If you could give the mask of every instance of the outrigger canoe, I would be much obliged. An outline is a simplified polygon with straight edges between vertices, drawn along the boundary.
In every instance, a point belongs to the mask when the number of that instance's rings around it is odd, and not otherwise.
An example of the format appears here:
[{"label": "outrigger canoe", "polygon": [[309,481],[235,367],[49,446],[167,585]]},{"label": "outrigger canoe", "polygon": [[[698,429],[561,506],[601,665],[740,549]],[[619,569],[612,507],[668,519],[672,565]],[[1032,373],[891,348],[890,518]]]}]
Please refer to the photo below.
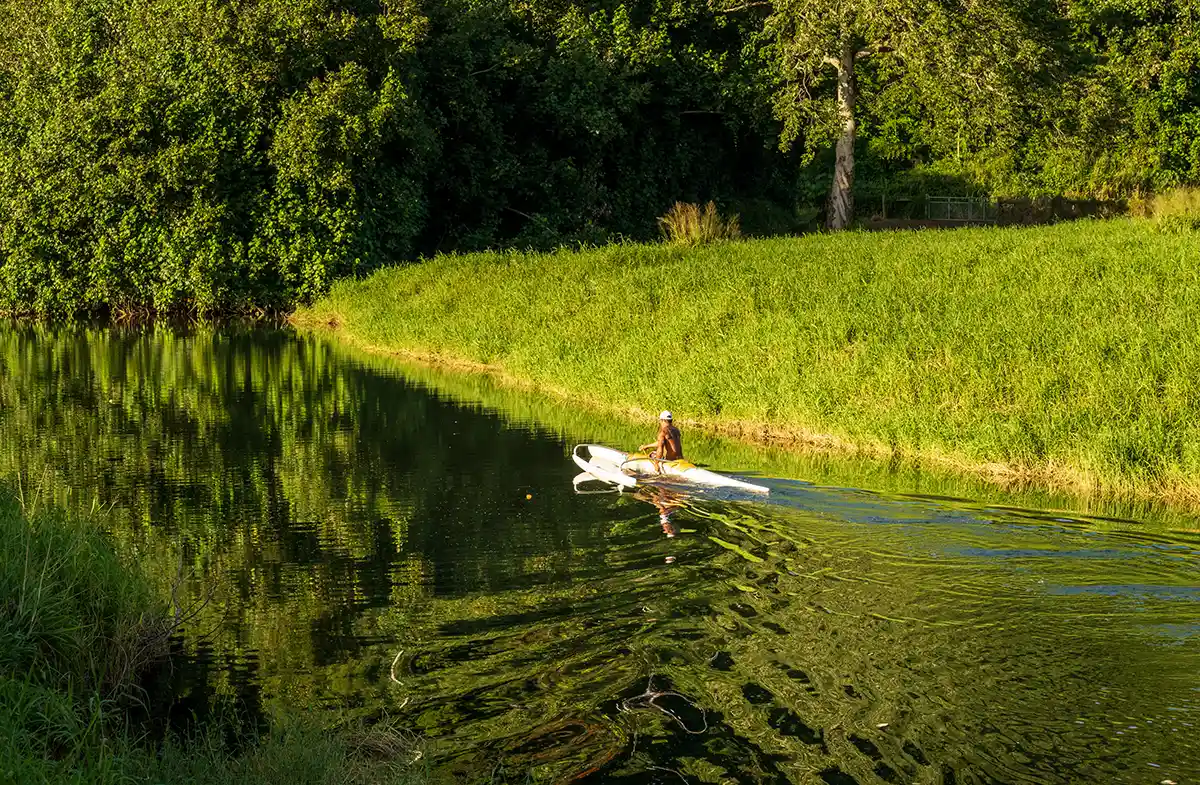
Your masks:
[{"label": "outrigger canoe", "polygon": [[712,487],[734,488],[755,493],[768,494],[769,488],[728,477],[699,467],[685,460],[658,461],[642,453],[626,453],[600,445],[580,444],[573,449],[572,459],[584,473],[576,477],[576,484],[583,480],[593,479],[615,485],[620,489],[638,487],[640,480],[657,477]]}]

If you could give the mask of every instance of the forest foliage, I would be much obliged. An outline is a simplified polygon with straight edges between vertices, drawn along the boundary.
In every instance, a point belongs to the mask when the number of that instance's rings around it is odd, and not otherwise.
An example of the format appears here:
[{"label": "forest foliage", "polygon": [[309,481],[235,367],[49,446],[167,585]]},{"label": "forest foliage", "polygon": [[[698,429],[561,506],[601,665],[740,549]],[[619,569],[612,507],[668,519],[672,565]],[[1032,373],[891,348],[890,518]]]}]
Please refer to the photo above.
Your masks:
[{"label": "forest foliage", "polygon": [[795,228],[797,212],[822,207],[832,178],[835,72],[787,54],[809,39],[871,52],[855,62],[858,191],[954,190],[974,193],[1119,197],[1200,182],[1200,8],[1194,0],[1024,0],[1020,3],[888,0],[902,24],[866,9],[830,28],[821,0],[737,3],[664,0],[157,0],[0,0],[0,311],[47,314],[104,310],[210,311],[286,307],[324,293],[333,279],[440,252],[502,247],[538,248],[655,236],[656,217],[677,201],[709,201],[740,215],[746,233]]}]

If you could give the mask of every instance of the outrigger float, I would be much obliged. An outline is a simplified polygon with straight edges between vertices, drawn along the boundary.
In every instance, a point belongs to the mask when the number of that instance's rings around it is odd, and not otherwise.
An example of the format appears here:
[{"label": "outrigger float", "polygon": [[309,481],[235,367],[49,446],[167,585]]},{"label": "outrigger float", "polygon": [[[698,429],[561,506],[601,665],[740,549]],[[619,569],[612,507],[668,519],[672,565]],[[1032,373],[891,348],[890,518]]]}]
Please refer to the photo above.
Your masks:
[{"label": "outrigger float", "polygon": [[769,494],[769,488],[735,479],[701,468],[686,460],[658,461],[643,453],[626,453],[600,445],[583,444],[575,446],[571,457],[583,473],[575,477],[574,484],[594,480],[616,486],[618,490],[637,488],[645,479],[660,478],[712,487],[733,488],[760,494]]}]

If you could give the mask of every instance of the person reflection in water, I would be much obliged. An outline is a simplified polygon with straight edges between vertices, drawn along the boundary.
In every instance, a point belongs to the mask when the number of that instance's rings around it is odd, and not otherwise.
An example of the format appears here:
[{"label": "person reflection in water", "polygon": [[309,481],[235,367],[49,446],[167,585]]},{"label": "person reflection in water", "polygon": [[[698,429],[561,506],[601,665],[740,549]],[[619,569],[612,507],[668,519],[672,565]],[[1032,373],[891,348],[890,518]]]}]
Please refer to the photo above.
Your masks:
[{"label": "person reflection in water", "polygon": [[685,506],[683,495],[670,490],[652,485],[645,485],[635,493],[635,497],[652,504],[658,509],[660,526],[668,538],[674,538],[679,532],[679,528],[671,520],[671,516],[677,511]]},{"label": "person reflection in water", "polygon": [[664,461],[683,460],[681,434],[678,428],[673,425],[673,414],[669,411],[662,411],[659,418],[659,429],[656,441],[640,446],[639,451],[651,450],[649,457],[656,460]]}]

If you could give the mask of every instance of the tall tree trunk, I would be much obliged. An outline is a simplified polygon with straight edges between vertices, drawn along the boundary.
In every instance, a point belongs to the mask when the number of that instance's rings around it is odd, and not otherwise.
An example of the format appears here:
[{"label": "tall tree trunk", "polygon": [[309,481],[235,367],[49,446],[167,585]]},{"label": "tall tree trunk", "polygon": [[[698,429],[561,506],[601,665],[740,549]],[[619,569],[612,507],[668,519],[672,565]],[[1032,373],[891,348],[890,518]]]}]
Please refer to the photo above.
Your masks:
[{"label": "tall tree trunk", "polygon": [[856,51],[846,43],[836,64],[838,79],[838,113],[841,126],[841,133],[836,146],[836,159],[834,177],[829,200],[827,227],[832,230],[841,230],[847,228],[853,220],[854,203],[853,188],[855,163],[854,150],[856,135],[856,121],[855,117],[856,89],[854,74]]}]

